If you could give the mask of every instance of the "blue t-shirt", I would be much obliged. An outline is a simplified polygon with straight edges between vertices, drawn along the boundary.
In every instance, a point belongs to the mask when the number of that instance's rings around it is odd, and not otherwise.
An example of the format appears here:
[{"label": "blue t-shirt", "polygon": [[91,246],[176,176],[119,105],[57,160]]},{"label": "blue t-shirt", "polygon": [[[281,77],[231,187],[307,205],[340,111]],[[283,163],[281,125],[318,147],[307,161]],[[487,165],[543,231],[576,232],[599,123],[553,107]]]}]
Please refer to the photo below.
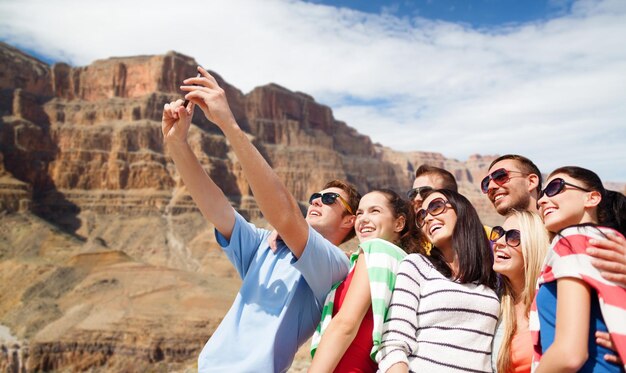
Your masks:
[{"label": "blue t-shirt", "polygon": [[216,238],[244,281],[232,306],[201,352],[198,361],[199,372],[284,372],[289,368],[298,349],[313,333],[320,320],[322,307],[327,293],[333,284],[344,279],[348,272],[349,262],[343,251],[331,243],[310,227],[307,244],[301,257],[297,260],[282,240],[278,242],[278,249],[274,254],[266,241],[271,231],[257,228],[237,213],[230,243],[216,230]]},{"label": "blue t-shirt", "polygon": [[[596,331],[608,332],[607,327],[602,317],[597,295],[594,290],[591,299],[591,305],[590,320],[581,320],[581,322],[586,322],[590,324],[588,339],[588,359],[578,372],[621,372],[620,366],[608,362],[604,360],[604,354],[614,354],[616,353],[599,345],[595,341],[595,335]],[[540,286],[536,299],[541,332],[540,334],[542,353],[545,353],[554,341],[556,324],[557,286],[557,281],[553,281]]]}]

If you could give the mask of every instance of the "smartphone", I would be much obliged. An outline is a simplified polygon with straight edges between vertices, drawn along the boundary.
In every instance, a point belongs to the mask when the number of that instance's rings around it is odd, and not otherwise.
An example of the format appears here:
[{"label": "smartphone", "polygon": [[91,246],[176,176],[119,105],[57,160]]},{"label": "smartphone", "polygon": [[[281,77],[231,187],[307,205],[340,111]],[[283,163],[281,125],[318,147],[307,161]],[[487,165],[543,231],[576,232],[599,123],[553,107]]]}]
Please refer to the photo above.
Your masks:
[{"label": "smartphone", "polygon": [[[184,100],[184,101],[183,105],[186,109],[189,103],[189,100]],[[199,71],[196,77],[198,78],[203,76],[202,75]],[[197,86],[199,85],[195,84],[193,85]]]}]

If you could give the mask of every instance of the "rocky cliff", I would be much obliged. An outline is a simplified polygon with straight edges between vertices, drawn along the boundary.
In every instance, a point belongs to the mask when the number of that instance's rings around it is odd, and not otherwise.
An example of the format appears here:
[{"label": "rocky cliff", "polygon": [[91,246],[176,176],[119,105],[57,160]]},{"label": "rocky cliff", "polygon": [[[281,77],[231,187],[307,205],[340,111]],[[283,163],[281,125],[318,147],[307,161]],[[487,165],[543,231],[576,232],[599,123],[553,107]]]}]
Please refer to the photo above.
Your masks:
[{"label": "rocky cliff", "polygon": [[[211,228],[197,211],[162,145],[160,123],[162,104],[181,97],[177,87],[184,78],[195,75],[196,60],[171,51],[165,55],[102,59],[82,68],[60,64],[50,66],[10,46],[0,43],[0,324],[8,327],[17,342],[4,343],[0,352],[0,370],[81,370],[92,368],[138,371],[157,366],[171,371],[193,366],[196,356],[231,303],[240,280],[215,243]],[[460,182],[461,191],[474,202],[486,223],[493,224],[500,220],[476,186],[492,157],[474,156],[464,162],[448,159],[437,153],[403,153],[381,146],[334,117],[330,108],[316,102],[312,97],[270,83],[245,94],[215,75],[226,92],[235,117],[298,200],[304,201],[327,180],[339,178],[355,183],[362,192],[378,186],[403,191],[410,189],[414,170],[424,162],[451,170]],[[244,177],[221,132],[200,115],[195,116],[189,139],[205,170],[221,186],[235,208],[254,221],[263,224]]]}]

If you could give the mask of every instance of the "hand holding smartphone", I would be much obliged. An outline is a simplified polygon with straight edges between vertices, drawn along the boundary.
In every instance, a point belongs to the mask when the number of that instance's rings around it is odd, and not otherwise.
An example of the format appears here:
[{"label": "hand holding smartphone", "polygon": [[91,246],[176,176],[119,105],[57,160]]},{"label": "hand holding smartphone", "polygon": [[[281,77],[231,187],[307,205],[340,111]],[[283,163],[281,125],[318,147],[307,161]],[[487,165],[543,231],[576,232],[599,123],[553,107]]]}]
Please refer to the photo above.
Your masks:
[{"label": "hand holding smartphone", "polygon": [[[189,100],[185,99],[183,105],[186,109],[189,103]],[[199,71],[196,77],[198,78],[202,77],[202,75]],[[198,86],[198,84],[193,84],[194,86]]]}]

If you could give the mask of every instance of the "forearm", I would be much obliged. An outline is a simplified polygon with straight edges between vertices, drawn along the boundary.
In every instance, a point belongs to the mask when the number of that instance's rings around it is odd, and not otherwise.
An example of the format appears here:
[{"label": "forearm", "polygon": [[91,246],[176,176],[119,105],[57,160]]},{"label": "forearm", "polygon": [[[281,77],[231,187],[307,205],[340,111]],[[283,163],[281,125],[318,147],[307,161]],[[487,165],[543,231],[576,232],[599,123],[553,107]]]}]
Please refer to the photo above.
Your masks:
[{"label": "forearm", "polygon": [[[200,77],[185,79],[181,90],[189,92],[184,97],[202,109],[207,118],[220,128],[228,140],[240,163],[260,209],[267,221],[275,228],[296,257],[300,257],[308,239],[308,226],[301,213],[297,203],[236,122],[227,102],[226,93],[212,76],[205,70],[199,67]],[[172,116],[164,116],[164,131],[169,129],[169,124]]]},{"label": "forearm", "polygon": [[550,345],[550,347],[542,357],[539,365],[535,373],[558,373],[577,372],[582,365],[579,361],[580,356],[571,356],[571,351],[568,350],[557,344]]},{"label": "forearm", "polygon": [[191,149],[187,142],[172,142],[167,144],[167,148],[190,194],[205,218],[215,225],[217,230],[229,240],[235,220],[234,212],[230,203],[222,191],[213,181],[208,175]]},{"label": "forearm", "polygon": [[320,372],[324,373],[333,371],[349,346],[353,341],[359,328],[348,322],[343,322],[333,319],[324,334],[316,352],[308,373]]},{"label": "forearm", "polygon": [[614,282],[622,287],[626,287],[626,239],[622,236],[615,233],[607,235],[607,239],[593,239],[588,242],[592,247],[587,248],[587,253],[593,257],[591,262],[597,269],[601,271],[601,275],[606,279]]},{"label": "forearm", "polygon": [[588,285],[579,279],[566,277],[557,279],[557,293],[556,324],[554,340],[541,359],[536,373],[547,372],[576,372],[584,365],[588,357],[588,341],[591,299],[591,292]]},{"label": "forearm", "polygon": [[[364,317],[371,308],[371,296],[368,269],[365,258],[365,254],[361,252],[357,260],[354,270],[353,276],[345,297],[338,311],[331,321],[323,335],[311,367],[311,372],[328,372],[333,371],[349,346],[353,342],[355,337],[363,322]],[[372,333],[371,328],[369,333]]]}]

